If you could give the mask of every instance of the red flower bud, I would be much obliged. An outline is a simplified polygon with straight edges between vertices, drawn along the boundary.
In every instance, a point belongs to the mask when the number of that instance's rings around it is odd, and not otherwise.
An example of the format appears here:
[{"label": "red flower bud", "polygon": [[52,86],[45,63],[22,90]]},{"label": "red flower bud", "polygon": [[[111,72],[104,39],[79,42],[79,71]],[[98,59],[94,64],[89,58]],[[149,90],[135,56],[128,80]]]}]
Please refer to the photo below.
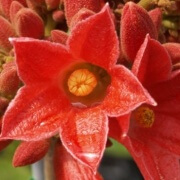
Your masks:
[{"label": "red flower bud", "polygon": [[125,56],[129,61],[133,62],[137,53],[147,34],[149,33],[150,37],[156,39],[157,39],[157,32],[154,24],[151,19],[146,10],[132,2],[129,2],[124,6],[122,15],[121,20],[121,34],[120,32],[121,40],[121,44],[122,50]]},{"label": "red flower bud", "polygon": [[15,23],[16,21],[15,28],[15,29],[18,35],[23,37],[27,37],[38,38],[36,39],[42,38],[42,37],[44,33],[44,26],[43,21],[39,15],[32,10],[27,8],[21,8],[23,9],[19,10],[14,19]]},{"label": "red flower bud", "polygon": [[60,10],[55,10],[57,11],[54,11],[52,15],[53,19],[55,22],[62,23],[64,21],[65,17],[64,12]]},{"label": "red flower bud", "polygon": [[67,23],[69,26],[72,18],[80,9],[85,8],[86,8],[95,12],[97,12],[101,9],[102,1],[103,0],[83,0],[79,1],[73,0],[64,0],[65,8],[65,13],[67,21]]},{"label": "red flower bud", "polygon": [[15,32],[12,26],[6,19],[1,16],[0,17],[0,28],[1,26],[0,31],[0,45],[4,50],[9,51],[12,47],[12,46],[9,41],[8,38],[11,37],[15,36]]},{"label": "red flower bud", "polygon": [[49,147],[49,140],[43,140],[41,141],[23,142],[22,142],[16,150],[16,151],[13,158],[13,166],[17,167],[19,166],[23,166],[31,164],[43,158],[47,152]]},{"label": "red flower bud", "polygon": [[163,44],[166,49],[168,52],[171,58],[173,64],[180,63],[180,44],[178,43],[165,43],[167,44]]},{"label": "red flower bud", "polygon": [[0,3],[0,10],[4,16],[9,17],[9,12],[10,6],[13,0],[1,0]]},{"label": "red flower bud", "polygon": [[3,67],[3,69],[0,75],[0,93],[6,96],[13,95],[15,94],[19,87],[19,85],[20,81],[18,76],[17,73],[16,67],[14,62],[8,62],[10,63],[6,63]]},{"label": "red flower bud", "polygon": [[159,32],[161,26],[162,18],[162,12],[160,8],[155,8],[157,9],[154,9],[150,11],[149,10],[149,14],[156,28],[157,32]]},{"label": "red flower bud", "polygon": [[39,14],[40,13],[41,15],[41,11],[45,8],[45,0],[26,0],[27,4],[27,6],[31,9],[35,11]]},{"label": "red flower bud", "polygon": [[11,3],[10,10],[10,19],[13,24],[14,22],[14,18],[18,11],[24,7],[23,5],[16,1],[14,1]]},{"label": "red flower bud", "polygon": [[[10,17],[10,13],[9,15],[10,11],[11,2],[12,4],[13,0],[1,0],[0,3],[0,10],[3,14],[5,16],[9,19]],[[23,5],[26,6],[26,0],[15,0],[17,1]]]},{"label": "red flower bud", "polygon": [[82,8],[79,12],[74,15],[71,21],[70,25],[70,29],[71,29],[79,22],[86,19],[87,18],[96,13],[94,13],[94,12],[85,8]]},{"label": "red flower bud", "polygon": [[66,44],[67,39],[68,37],[67,33],[66,33],[63,31],[57,30],[53,30],[52,32],[51,30],[51,35],[52,41],[57,43]]},{"label": "red flower bud", "polygon": [[48,8],[49,10],[58,8],[59,4],[60,4],[60,0],[45,0],[47,6],[47,10]]}]

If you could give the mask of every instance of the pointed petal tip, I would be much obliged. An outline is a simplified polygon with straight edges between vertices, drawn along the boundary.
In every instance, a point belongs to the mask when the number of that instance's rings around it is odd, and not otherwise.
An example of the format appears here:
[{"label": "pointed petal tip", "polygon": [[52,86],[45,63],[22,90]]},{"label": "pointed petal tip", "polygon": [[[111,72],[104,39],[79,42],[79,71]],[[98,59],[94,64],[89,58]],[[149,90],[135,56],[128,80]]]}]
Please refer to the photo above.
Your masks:
[{"label": "pointed petal tip", "polygon": [[102,12],[106,12],[106,10],[109,14],[110,10],[110,7],[108,1],[101,10],[100,13]]}]

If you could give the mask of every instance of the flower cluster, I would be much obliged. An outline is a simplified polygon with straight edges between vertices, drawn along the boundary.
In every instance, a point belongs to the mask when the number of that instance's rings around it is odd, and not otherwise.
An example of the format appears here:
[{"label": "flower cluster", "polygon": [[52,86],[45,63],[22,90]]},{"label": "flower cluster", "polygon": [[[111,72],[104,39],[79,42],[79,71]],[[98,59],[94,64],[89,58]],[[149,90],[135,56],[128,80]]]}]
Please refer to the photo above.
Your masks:
[{"label": "flower cluster", "polygon": [[[180,139],[179,129],[180,125],[180,53],[179,35],[170,38],[171,33],[167,35],[167,31],[172,33],[172,29],[168,29],[166,19],[161,15],[177,13],[179,7],[177,2],[175,9],[167,7],[167,2],[164,6],[157,4],[153,4],[148,1],[143,6],[143,0],[136,4],[132,2],[114,1],[113,6],[103,0],[81,0],[77,1],[71,0],[5,0],[0,2],[0,25],[5,28],[0,29],[0,61],[2,66],[0,76],[0,111],[2,121],[0,125],[1,130],[0,149],[4,148],[13,140],[21,140],[22,142],[14,153],[13,166],[21,166],[33,163],[44,157],[50,147],[54,150],[54,172],[56,179],[74,179],[87,180],[91,179],[98,180],[102,179],[97,170],[103,155],[109,137],[114,138],[128,149],[141,171],[145,179],[179,179]],[[179,24],[175,20],[173,24]],[[176,31],[178,34],[179,26]]]}]

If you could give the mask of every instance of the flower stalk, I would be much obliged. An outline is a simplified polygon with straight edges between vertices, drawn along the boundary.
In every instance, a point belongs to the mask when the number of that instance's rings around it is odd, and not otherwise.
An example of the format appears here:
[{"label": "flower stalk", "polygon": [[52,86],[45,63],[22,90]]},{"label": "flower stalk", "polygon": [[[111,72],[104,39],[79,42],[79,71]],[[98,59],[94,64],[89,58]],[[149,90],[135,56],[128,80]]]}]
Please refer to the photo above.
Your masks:
[{"label": "flower stalk", "polygon": [[44,180],[55,180],[54,167],[53,168],[54,149],[56,141],[56,139],[55,138],[51,138],[50,146],[48,151],[44,159]]}]

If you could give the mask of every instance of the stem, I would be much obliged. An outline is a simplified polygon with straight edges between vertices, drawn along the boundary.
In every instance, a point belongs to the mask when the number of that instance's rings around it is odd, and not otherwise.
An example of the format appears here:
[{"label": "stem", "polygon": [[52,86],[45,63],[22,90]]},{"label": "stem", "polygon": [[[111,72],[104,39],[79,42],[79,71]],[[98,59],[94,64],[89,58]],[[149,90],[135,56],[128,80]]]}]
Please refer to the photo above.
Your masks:
[{"label": "stem", "polygon": [[52,20],[52,16],[53,15],[49,14],[47,15],[47,19],[45,27],[45,36],[50,36],[51,34],[51,30],[53,30],[56,26],[56,22],[54,22],[53,18]]},{"label": "stem", "polygon": [[37,162],[32,165],[32,176],[34,180],[44,180],[44,177],[42,171],[43,173],[43,160]]},{"label": "stem", "polygon": [[51,141],[50,147],[49,150],[44,159],[44,172],[45,180],[55,180],[54,168],[53,166],[54,150],[55,143],[56,139],[52,138]]}]

